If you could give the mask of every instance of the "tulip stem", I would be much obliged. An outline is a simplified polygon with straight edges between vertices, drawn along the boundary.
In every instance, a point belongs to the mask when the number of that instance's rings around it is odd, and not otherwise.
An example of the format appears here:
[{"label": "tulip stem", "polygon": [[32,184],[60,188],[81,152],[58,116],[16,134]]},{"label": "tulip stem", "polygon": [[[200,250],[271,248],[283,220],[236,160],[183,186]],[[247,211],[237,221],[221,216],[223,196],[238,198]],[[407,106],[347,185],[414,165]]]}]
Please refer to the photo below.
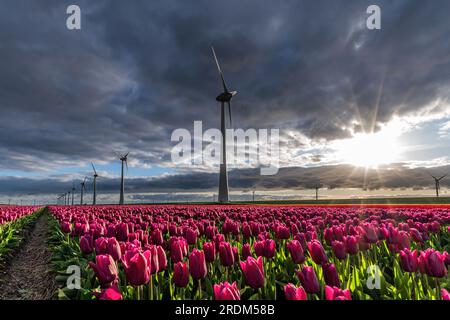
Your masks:
[{"label": "tulip stem", "polygon": [[202,296],[201,281],[201,279],[199,279],[198,282],[198,295],[199,295],[198,299],[201,300]]},{"label": "tulip stem", "polygon": [[436,286],[437,296],[436,294],[437,300],[440,300],[440,283],[437,277],[435,279]]},{"label": "tulip stem", "polygon": [[150,275],[149,288],[149,299],[152,300],[153,300],[153,275]]},{"label": "tulip stem", "polygon": [[138,285],[136,288],[135,286],[136,300],[140,300],[140,288]]},{"label": "tulip stem", "polygon": [[157,299],[160,300],[162,298],[161,295],[162,290],[162,286],[161,281],[162,283],[161,273],[157,273],[158,287],[158,295]]},{"label": "tulip stem", "polygon": [[169,276],[169,286],[170,300],[174,300],[173,293],[172,277],[173,276]]}]

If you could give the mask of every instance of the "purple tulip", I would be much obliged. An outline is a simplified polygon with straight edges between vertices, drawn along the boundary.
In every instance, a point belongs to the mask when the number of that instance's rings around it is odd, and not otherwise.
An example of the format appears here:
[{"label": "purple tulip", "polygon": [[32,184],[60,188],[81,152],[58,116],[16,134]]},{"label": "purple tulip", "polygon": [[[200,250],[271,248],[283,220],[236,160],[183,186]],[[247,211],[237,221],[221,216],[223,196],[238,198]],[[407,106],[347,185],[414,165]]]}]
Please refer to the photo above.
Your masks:
[{"label": "purple tulip", "polygon": [[95,258],[95,263],[89,261],[89,266],[93,269],[99,282],[102,287],[106,287],[110,286],[112,282],[118,279],[118,271],[117,266],[113,259],[110,255],[106,254],[107,255],[97,255]]},{"label": "purple tulip", "polygon": [[304,263],[305,259],[303,248],[298,240],[290,240],[286,245],[286,246],[290,253],[292,259],[294,263],[299,264],[300,264]]},{"label": "purple tulip", "polygon": [[256,259],[252,257],[247,257],[246,261],[241,261],[240,264],[241,269],[244,275],[245,280],[248,285],[254,289],[262,288],[264,285],[264,279],[265,281],[263,263],[262,257],[259,257]]},{"label": "purple tulip", "polygon": [[197,280],[205,278],[207,274],[207,269],[204,251],[194,248],[189,257],[189,270],[191,275],[194,280]]},{"label": "purple tulip", "polygon": [[338,288],[339,287],[332,287],[327,285],[325,288],[325,294],[326,300],[352,300],[351,297],[350,291],[347,289],[343,290]]},{"label": "purple tulip", "polygon": [[403,270],[407,272],[417,272],[418,270],[418,254],[417,250],[412,251],[412,253],[409,249],[405,249],[401,251],[400,252],[400,263]]},{"label": "purple tulip", "polygon": [[343,260],[345,259],[347,255],[346,246],[344,243],[345,242],[337,241],[333,241],[332,244],[332,250],[334,254],[339,260]]},{"label": "purple tulip", "polygon": [[214,299],[217,300],[240,300],[240,292],[235,281],[231,285],[227,282],[224,282],[219,284],[215,284],[213,288],[214,294]]},{"label": "purple tulip", "polygon": [[320,289],[318,280],[313,268],[313,267],[309,266],[305,266],[301,271],[297,270],[295,271],[303,287],[306,291],[307,292],[312,294],[314,293],[318,293]]},{"label": "purple tulip", "polygon": [[326,284],[333,287],[340,287],[340,281],[336,268],[334,264],[326,263],[322,265],[322,268],[325,281]]},{"label": "purple tulip", "polygon": [[182,287],[182,288],[186,287],[189,281],[189,273],[187,263],[183,262],[178,262],[174,264],[174,267],[173,278],[174,284],[178,287]]},{"label": "purple tulip", "polygon": [[129,283],[134,286],[139,286],[148,283],[150,278],[150,269],[148,266],[148,261],[146,257],[142,253],[134,251],[127,251],[122,259],[122,264],[124,268],[125,274]]},{"label": "purple tulip", "polygon": [[205,253],[205,258],[207,262],[211,262],[215,261],[216,250],[215,249],[215,244],[212,242],[205,242],[203,245],[203,250]]},{"label": "purple tulip", "polygon": [[322,265],[322,264],[327,262],[327,256],[323,247],[319,240],[312,240],[308,243],[308,247],[309,253],[313,261],[317,264]]},{"label": "purple tulip", "polygon": [[307,295],[303,287],[296,287],[291,283],[289,283],[283,287],[284,292],[286,300],[307,300]]}]

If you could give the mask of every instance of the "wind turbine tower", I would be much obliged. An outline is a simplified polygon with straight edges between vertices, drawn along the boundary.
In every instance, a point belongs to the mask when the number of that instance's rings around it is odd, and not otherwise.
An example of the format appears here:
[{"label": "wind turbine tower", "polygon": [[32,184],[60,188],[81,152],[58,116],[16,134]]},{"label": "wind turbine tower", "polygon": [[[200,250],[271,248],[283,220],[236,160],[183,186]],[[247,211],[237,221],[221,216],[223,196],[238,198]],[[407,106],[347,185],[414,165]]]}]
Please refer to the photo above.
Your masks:
[{"label": "wind turbine tower", "polygon": [[219,101],[221,104],[221,132],[222,136],[221,147],[222,147],[220,167],[219,188],[218,201],[222,203],[229,202],[228,187],[228,180],[226,158],[226,135],[225,112],[225,103],[228,107],[229,118],[230,122],[230,126],[232,125],[231,108],[231,101],[233,97],[237,94],[237,91],[230,91],[227,86],[215,52],[213,47],[211,47],[214,58],[220,77],[223,89],[223,92],[216,97],[216,101]]},{"label": "wind turbine tower", "polygon": [[436,195],[436,197],[439,197],[440,183],[441,180],[447,176],[447,174],[443,176],[439,177],[441,178],[434,177],[436,176],[431,175],[435,181]]},{"label": "wind turbine tower", "polygon": [[94,173],[93,178],[93,205],[96,205],[96,180],[98,176],[98,175],[95,168],[93,163],[91,163]]},{"label": "wind turbine tower", "polygon": [[120,197],[119,204],[122,205],[124,204],[124,162],[128,171],[127,159],[129,152],[124,155],[120,155],[119,158],[121,162],[121,182]]},{"label": "wind turbine tower", "polygon": [[80,205],[83,205],[83,198],[84,192],[86,188],[86,184],[85,186],[86,180],[86,176],[81,184],[80,197]]}]

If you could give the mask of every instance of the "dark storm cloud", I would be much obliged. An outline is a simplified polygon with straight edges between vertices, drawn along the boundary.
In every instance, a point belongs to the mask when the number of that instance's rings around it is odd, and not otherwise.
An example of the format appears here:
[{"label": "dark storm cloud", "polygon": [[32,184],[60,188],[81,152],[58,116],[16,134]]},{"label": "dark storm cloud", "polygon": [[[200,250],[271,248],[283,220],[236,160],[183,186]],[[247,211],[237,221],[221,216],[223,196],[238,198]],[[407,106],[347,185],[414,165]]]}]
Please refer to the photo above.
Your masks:
[{"label": "dark storm cloud", "polygon": [[[111,159],[113,149],[133,150],[140,161],[155,165],[167,164],[171,145],[170,134],[174,128],[191,128],[194,120],[204,120],[204,126],[218,126],[218,106],[214,99],[221,89],[208,45],[214,44],[230,87],[240,91],[234,102],[234,125],[238,127],[277,127],[299,131],[312,138],[336,139],[349,136],[349,129],[367,130],[389,120],[395,115],[405,115],[422,109],[431,102],[448,99],[450,79],[449,44],[450,24],[447,17],[450,7],[449,1],[300,1],[296,0],[206,1],[75,1],[82,8],[82,31],[68,31],[65,27],[65,8],[74,1],[41,1],[3,0],[0,16],[0,168],[35,171],[92,160]],[[370,31],[365,28],[366,7],[374,2],[382,7],[382,31]],[[215,179],[195,180],[193,176],[192,186],[210,187],[216,183]],[[267,187],[283,184],[290,185],[296,181],[274,182],[281,177],[260,181]],[[165,180],[173,189],[179,182],[175,176]]]},{"label": "dark storm cloud", "polygon": [[[326,166],[311,168],[294,167],[288,168],[281,168],[277,176],[260,176],[257,169],[238,169],[230,171],[229,175],[230,191],[248,191],[254,188],[262,190],[297,189],[311,189],[318,185],[324,188],[360,188],[369,190],[380,189],[414,188],[418,189],[434,187],[434,182],[430,174],[440,175],[446,172],[450,172],[450,166],[440,167],[431,169],[421,168],[410,169],[401,164],[396,164],[385,167],[381,167],[377,170],[371,169],[357,168],[347,165]],[[126,180],[126,193],[131,194],[159,192],[212,191],[216,190],[218,183],[218,175],[214,173],[189,173],[150,178],[131,178]],[[38,179],[7,177],[1,177],[0,182],[0,194],[6,195],[25,194],[57,194],[64,190],[69,191],[73,182],[56,179]],[[99,178],[97,182],[97,189],[100,194],[117,194],[120,186],[120,180],[111,178]],[[441,186],[450,187],[450,179],[442,179]],[[91,184],[87,182],[88,192],[92,192]],[[75,188],[79,186],[80,181],[75,180]]]}]

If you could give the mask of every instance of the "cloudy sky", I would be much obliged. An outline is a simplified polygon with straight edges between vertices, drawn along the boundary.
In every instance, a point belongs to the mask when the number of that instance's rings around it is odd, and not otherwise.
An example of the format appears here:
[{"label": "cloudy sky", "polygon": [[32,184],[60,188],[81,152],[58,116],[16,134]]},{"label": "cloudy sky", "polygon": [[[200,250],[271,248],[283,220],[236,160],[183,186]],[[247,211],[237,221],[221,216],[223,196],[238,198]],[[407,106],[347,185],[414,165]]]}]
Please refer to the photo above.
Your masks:
[{"label": "cloudy sky", "polygon": [[[450,2],[446,0],[337,1],[263,0],[119,1],[3,0],[0,16],[0,194],[5,196],[61,193],[70,189],[74,178],[77,188],[82,177],[92,175],[90,163],[94,161],[100,174],[99,187],[104,193],[115,193],[119,186],[120,163],[114,152],[130,152],[127,186],[129,193],[214,190],[218,180],[217,168],[208,166],[186,167],[171,162],[172,132],[179,127],[193,131],[193,121],[203,121],[203,129],[219,127],[220,108],[215,99],[221,87],[209,46],[214,45],[229,87],[239,91],[233,101],[233,128],[280,129],[280,170],[277,176],[261,177],[258,170],[236,167],[230,174],[230,186],[236,190],[256,187],[277,190],[287,188],[308,188],[318,180],[324,185],[345,188],[411,188],[432,186],[426,173],[445,174],[450,161]],[[67,30],[66,25],[66,7],[77,3],[81,9],[81,30]],[[372,3],[381,7],[381,30],[367,30],[367,8]]]}]

